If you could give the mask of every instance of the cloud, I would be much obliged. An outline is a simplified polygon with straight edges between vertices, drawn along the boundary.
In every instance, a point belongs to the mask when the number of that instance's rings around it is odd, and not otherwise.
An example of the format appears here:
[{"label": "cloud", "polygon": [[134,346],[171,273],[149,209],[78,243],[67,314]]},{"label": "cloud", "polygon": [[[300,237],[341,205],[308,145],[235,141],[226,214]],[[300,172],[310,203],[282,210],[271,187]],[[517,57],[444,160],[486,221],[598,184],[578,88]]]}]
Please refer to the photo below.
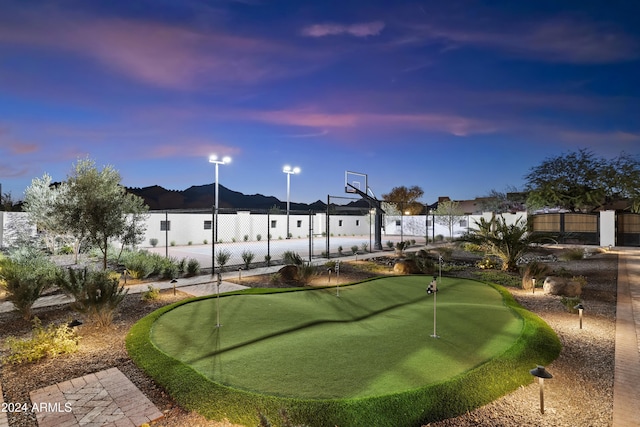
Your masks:
[{"label": "cloud", "polygon": [[302,35],[310,37],[321,37],[346,34],[362,38],[379,35],[381,33],[385,26],[384,22],[378,21],[372,21],[374,22],[352,24],[348,25],[330,23],[322,24],[315,24],[302,29]]},{"label": "cloud", "polygon": [[231,156],[238,155],[241,150],[237,147],[230,146],[226,144],[208,140],[204,138],[183,138],[178,142],[172,142],[159,144],[155,144],[151,147],[145,145],[145,158],[180,158],[191,157],[208,158],[212,153],[216,153],[222,156]]},{"label": "cloud", "polygon": [[297,109],[286,110],[253,112],[242,114],[245,118],[251,118],[255,120],[273,124],[318,128],[323,129],[327,128],[340,129],[354,128],[363,129],[376,129],[387,128],[402,130],[409,128],[441,133],[451,134],[457,136],[467,136],[473,134],[481,134],[497,132],[498,128],[495,124],[485,121],[469,118],[463,116],[435,113],[394,114],[362,112],[338,113],[329,113],[319,112],[308,109]]},{"label": "cloud", "polygon": [[[64,51],[85,59],[91,59],[105,69],[149,85],[172,89],[191,90],[212,84],[253,83],[298,74],[308,68],[306,61],[315,54],[280,43],[263,39],[233,35],[219,31],[202,31],[176,25],[126,19],[110,19],[50,13],[45,21],[40,14],[34,13],[9,22],[0,22],[0,44]],[[290,67],[288,61],[296,61],[296,67]]]},{"label": "cloud", "polygon": [[447,48],[459,48],[465,46],[474,46],[505,51],[513,55],[551,62],[589,64],[610,63],[630,60],[638,58],[640,48],[637,40],[625,33],[609,25],[580,20],[570,17],[557,17],[549,20],[528,23],[516,22],[510,25],[495,25],[490,28],[475,28],[471,25],[466,27],[430,24],[414,26],[413,30],[422,36],[402,39],[401,43],[413,42],[437,41],[445,43]]}]

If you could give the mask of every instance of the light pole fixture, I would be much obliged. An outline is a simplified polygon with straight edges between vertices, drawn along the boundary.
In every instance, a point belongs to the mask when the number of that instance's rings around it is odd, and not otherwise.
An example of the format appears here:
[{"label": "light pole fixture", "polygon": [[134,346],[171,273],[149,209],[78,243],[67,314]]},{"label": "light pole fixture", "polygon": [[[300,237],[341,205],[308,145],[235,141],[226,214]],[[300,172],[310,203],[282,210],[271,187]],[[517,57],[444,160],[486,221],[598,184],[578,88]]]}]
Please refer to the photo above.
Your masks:
[{"label": "light pole fixture", "polygon": [[579,329],[582,329],[583,317],[583,313],[584,307],[582,303],[580,303],[575,306],[574,305],[574,309],[578,310],[579,314]]},{"label": "light pole fixture", "polygon": [[538,377],[540,386],[540,410],[541,414],[544,414],[544,379],[549,379],[554,377],[542,366],[538,365],[539,366],[529,371],[533,376]]},{"label": "light pole fixture", "polygon": [[290,225],[289,221],[290,207],[290,178],[292,174],[297,174],[301,171],[299,167],[293,167],[286,165],[283,169],[283,173],[287,174],[287,217],[286,238],[289,239],[290,237]]},{"label": "light pole fixture", "polygon": [[231,162],[231,158],[227,156],[223,157],[222,159],[218,159],[217,155],[214,154],[209,157],[209,163],[215,164],[215,176],[214,203],[212,215],[213,215],[212,222],[212,276],[215,271],[215,244],[217,240],[217,236],[218,226],[217,222],[218,218],[219,198],[219,165],[226,164]]}]

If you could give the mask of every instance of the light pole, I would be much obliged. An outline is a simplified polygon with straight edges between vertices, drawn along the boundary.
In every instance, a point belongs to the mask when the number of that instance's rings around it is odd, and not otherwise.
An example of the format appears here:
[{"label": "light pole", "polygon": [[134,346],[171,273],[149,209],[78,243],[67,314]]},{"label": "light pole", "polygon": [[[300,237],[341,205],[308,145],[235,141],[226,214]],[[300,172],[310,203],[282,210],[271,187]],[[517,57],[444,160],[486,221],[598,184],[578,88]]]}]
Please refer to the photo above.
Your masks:
[{"label": "light pole", "polygon": [[289,239],[290,237],[289,212],[290,214],[290,178],[292,174],[296,174],[300,173],[300,168],[298,167],[291,168],[291,167],[287,165],[283,167],[283,171],[287,176],[287,228],[286,232],[287,234],[286,238]]},{"label": "light pole", "polygon": [[216,154],[209,156],[209,162],[215,164],[215,187],[214,194],[215,198],[212,222],[212,276],[215,271],[215,243],[217,239],[218,224],[217,223],[218,216],[219,198],[219,164],[226,164],[231,162],[231,157],[226,156],[219,160]]}]

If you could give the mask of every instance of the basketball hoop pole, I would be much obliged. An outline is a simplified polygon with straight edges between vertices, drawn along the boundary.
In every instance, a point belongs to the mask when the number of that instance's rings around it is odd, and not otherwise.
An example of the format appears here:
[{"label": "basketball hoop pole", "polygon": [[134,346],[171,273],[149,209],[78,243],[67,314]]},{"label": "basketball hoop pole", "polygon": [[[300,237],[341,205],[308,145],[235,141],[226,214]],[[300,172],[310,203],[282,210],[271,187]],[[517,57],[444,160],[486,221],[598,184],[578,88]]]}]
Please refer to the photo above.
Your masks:
[{"label": "basketball hoop pole", "polygon": [[[368,186],[368,174],[349,171],[345,171],[345,192],[350,193],[356,193],[364,199],[368,201],[371,207],[376,209],[374,229],[375,234],[374,249],[377,250],[382,250],[382,224],[384,211],[382,208],[381,201],[378,200]],[[360,180],[364,180],[364,189],[358,188]],[[373,195],[369,195],[370,192]]]}]

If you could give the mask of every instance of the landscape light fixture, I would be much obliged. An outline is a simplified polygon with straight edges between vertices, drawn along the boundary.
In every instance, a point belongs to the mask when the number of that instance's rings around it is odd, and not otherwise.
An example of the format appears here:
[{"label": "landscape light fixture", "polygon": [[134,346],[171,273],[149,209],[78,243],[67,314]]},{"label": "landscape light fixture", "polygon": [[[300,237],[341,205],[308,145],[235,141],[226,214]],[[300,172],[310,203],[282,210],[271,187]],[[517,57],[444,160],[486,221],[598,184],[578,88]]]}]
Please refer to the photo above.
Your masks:
[{"label": "landscape light fixture", "polygon": [[289,220],[290,208],[290,178],[292,174],[298,174],[302,170],[298,167],[292,167],[286,164],[283,168],[283,173],[287,174],[287,209],[286,232],[286,238],[289,239],[290,237],[290,224]]},{"label": "landscape light fixture", "polygon": [[231,162],[231,158],[228,156],[223,157],[222,159],[218,159],[217,155],[214,154],[209,156],[209,163],[215,164],[215,187],[214,194],[215,198],[214,201],[212,224],[212,276],[214,275],[215,269],[215,243],[217,240],[217,234],[218,226],[217,221],[218,217],[219,197],[219,165],[223,164],[227,164]]},{"label": "landscape light fixture", "polygon": [[532,278],[531,281],[532,279],[532,294],[535,294],[536,278]]},{"label": "landscape light fixture", "polygon": [[170,282],[173,286],[173,293],[175,297],[176,294],[176,285],[178,281],[175,278],[170,281]]},{"label": "landscape light fixture", "polygon": [[544,414],[544,379],[550,379],[554,377],[546,370],[544,366],[539,365],[530,371],[531,374],[539,379],[540,391],[540,410],[541,414]]},{"label": "landscape light fixture", "polygon": [[584,307],[582,303],[580,303],[575,306],[574,305],[574,309],[578,310],[579,314],[579,329],[583,329],[582,328],[583,313]]}]

